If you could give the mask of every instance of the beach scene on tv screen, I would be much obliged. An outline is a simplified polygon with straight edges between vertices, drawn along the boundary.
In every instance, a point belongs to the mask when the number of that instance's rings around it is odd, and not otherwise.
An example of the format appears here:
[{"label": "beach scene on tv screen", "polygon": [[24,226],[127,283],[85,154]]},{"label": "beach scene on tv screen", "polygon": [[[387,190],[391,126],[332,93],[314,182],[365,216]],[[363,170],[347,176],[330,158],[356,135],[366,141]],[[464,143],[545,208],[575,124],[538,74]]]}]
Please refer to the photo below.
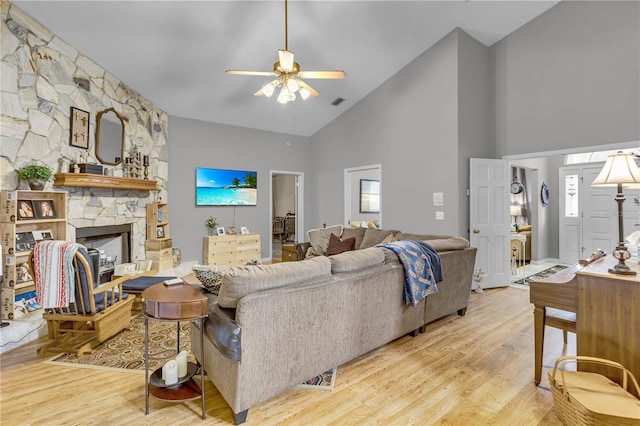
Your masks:
[{"label": "beach scene on tv screen", "polygon": [[253,171],[217,169],[205,168],[196,168],[196,205],[257,205],[257,172]]}]

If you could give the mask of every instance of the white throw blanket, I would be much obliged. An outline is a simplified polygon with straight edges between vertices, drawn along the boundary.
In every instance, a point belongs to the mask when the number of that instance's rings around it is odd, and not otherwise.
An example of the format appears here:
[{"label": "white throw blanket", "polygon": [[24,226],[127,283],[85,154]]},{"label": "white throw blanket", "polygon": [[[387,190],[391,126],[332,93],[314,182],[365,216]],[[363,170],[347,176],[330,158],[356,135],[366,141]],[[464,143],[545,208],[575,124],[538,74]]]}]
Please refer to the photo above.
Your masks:
[{"label": "white throw blanket", "polygon": [[73,263],[73,258],[78,249],[84,246],[79,244],[66,241],[42,241],[35,245],[33,253],[34,278],[38,303],[45,309],[69,307],[70,303],[75,303],[75,277]]}]

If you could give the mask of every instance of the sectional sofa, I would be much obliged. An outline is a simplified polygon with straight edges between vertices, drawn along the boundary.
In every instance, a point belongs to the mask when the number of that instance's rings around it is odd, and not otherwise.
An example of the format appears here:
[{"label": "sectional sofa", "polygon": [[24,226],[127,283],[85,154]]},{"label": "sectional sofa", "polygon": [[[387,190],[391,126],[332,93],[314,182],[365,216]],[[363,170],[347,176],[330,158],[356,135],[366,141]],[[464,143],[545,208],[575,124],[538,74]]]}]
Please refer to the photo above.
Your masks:
[{"label": "sectional sofa", "polygon": [[[347,362],[406,334],[416,335],[429,321],[454,312],[464,316],[469,300],[476,249],[468,247],[466,240],[432,235],[429,241],[439,248],[444,278],[438,285],[438,292],[430,295],[413,307],[403,302],[404,269],[394,252],[385,248],[373,246],[362,248],[362,242],[371,243],[371,238],[360,240],[359,249],[330,256],[318,256],[300,261],[264,265],[235,267],[225,274],[217,296],[209,293],[209,316],[205,322],[204,359],[198,361],[205,367],[207,375],[230,406],[237,425],[246,421],[249,408],[315,376]],[[201,354],[198,325],[192,324],[192,353]],[[414,239],[415,235],[400,235],[395,231],[396,236]]]}]

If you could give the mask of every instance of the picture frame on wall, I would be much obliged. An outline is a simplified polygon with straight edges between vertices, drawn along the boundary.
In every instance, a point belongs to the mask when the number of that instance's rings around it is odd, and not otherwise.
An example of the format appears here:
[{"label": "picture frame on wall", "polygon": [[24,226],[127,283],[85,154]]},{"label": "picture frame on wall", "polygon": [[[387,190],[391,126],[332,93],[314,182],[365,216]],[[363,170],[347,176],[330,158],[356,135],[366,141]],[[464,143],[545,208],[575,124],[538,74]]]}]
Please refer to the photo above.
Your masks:
[{"label": "picture frame on wall", "polygon": [[35,214],[37,218],[57,218],[53,200],[33,200],[33,207]]},{"label": "picture frame on wall", "polygon": [[360,179],[360,213],[380,213],[380,180]]},{"label": "picture frame on wall", "polygon": [[86,149],[89,149],[89,125],[90,113],[72,106],[71,108],[70,121],[70,146]]}]

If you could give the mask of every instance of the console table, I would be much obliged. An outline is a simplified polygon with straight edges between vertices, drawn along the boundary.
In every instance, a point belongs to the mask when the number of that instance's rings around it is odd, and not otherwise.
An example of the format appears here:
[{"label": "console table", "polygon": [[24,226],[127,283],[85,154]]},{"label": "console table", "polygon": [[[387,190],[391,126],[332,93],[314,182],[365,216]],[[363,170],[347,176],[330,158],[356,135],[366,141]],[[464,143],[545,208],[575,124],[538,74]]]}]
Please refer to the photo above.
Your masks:
[{"label": "console table", "polygon": [[177,325],[177,337],[176,354],[180,352],[180,321],[193,320],[198,322],[200,331],[201,347],[200,359],[204,359],[204,346],[203,342],[204,332],[203,320],[208,314],[207,297],[186,283],[168,286],[162,283],[147,288],[142,292],[142,296],[145,301],[144,319],[145,329],[145,415],[149,414],[149,395],[168,402],[179,402],[201,398],[202,408],[202,420],[206,418],[205,408],[204,375],[204,368],[200,365],[200,388],[192,378],[198,370],[195,364],[190,363],[187,376],[178,379],[178,383],[168,386],[155,376],[161,377],[162,366],[151,375],[156,378],[156,383],[150,383],[149,374],[149,342],[148,323],[149,319],[161,321],[175,321]]}]

